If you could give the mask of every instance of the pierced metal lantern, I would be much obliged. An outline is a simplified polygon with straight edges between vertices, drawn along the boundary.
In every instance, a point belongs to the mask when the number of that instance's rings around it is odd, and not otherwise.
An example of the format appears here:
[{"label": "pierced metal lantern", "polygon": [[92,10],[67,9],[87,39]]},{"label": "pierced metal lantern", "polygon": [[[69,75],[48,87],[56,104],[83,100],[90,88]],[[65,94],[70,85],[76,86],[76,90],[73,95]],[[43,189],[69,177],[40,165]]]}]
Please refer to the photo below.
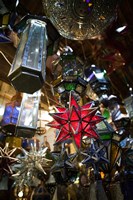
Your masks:
[{"label": "pierced metal lantern", "polygon": [[24,137],[29,138],[33,137],[37,128],[38,113],[40,98],[40,90],[34,93],[35,94],[30,94],[24,93],[22,100],[20,111],[17,123],[16,130],[16,135],[20,137]]},{"label": "pierced metal lantern", "polygon": [[27,25],[23,32],[14,60],[8,76],[12,84],[18,92],[19,91],[26,93],[32,94],[38,90],[42,87],[45,79],[45,64],[46,54],[47,38],[46,27],[46,23],[42,21],[34,19],[32,19],[27,21]]},{"label": "pierced metal lantern", "polygon": [[44,9],[46,14],[53,24],[57,29],[62,36],[69,39],[78,40],[89,39],[99,35],[111,22],[114,18],[115,14],[115,10],[118,0],[99,0],[95,1],[91,0],[66,0],[68,1],[62,0],[43,0]]}]

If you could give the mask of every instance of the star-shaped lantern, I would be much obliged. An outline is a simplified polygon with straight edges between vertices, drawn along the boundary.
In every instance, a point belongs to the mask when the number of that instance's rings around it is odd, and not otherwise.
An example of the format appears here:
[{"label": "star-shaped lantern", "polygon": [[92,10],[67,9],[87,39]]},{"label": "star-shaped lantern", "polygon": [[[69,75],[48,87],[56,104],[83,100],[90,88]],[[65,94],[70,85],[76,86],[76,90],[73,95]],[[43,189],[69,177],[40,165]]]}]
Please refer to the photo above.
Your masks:
[{"label": "star-shaped lantern", "polygon": [[33,178],[37,176],[38,172],[40,172],[44,174],[46,174],[44,168],[49,167],[48,162],[52,160],[47,159],[46,156],[47,147],[43,149],[37,150],[36,149],[36,148],[32,146],[30,151],[29,152],[22,148],[22,150],[23,156],[20,156],[18,159],[20,160],[20,164],[15,166],[14,167],[14,171],[16,171],[16,175],[15,173],[12,177],[18,182],[18,180],[21,180],[22,184],[26,184],[30,185],[31,182],[32,184]]},{"label": "star-shaped lantern", "polygon": [[99,137],[96,132],[95,127],[96,124],[103,120],[103,117],[100,115],[96,114],[97,110],[97,108],[96,107],[92,107],[93,105],[93,103],[88,103],[80,107],[70,92],[69,108],[63,108],[57,107],[58,112],[56,113],[50,113],[54,119],[54,121],[53,121],[48,124],[47,125],[60,130],[58,135],[56,139],[56,143],[63,142],[71,138],[79,149],[81,146],[82,137],[85,136],[89,137],[90,138],[95,138],[97,139]]},{"label": "star-shaped lantern", "polygon": [[84,151],[86,152],[81,152],[81,154],[85,156],[85,158],[82,162],[82,164],[87,164],[85,165],[94,167],[94,169],[99,170],[99,166],[102,164],[108,164],[109,162],[109,161],[106,157],[106,150],[105,146],[101,145],[98,145],[98,143],[94,142],[92,138],[91,143],[90,147],[89,147]]},{"label": "star-shaped lantern", "polygon": [[4,148],[1,148],[0,146],[0,177],[4,174],[9,175],[13,174],[13,172],[11,166],[18,161],[18,159],[14,157],[14,154],[16,150],[16,148],[11,149],[11,151],[8,147],[9,145],[7,142]]},{"label": "star-shaped lantern", "polygon": [[70,170],[70,171],[74,169],[74,168],[76,169],[74,164],[73,162],[74,158],[75,160],[76,154],[77,153],[71,154],[68,155],[67,150],[66,152],[64,144],[63,142],[61,152],[53,152],[52,154],[54,158],[55,162],[55,164],[51,167],[51,171],[53,174],[57,172],[58,173],[59,171],[62,177],[64,181],[65,179],[66,181],[67,176],[67,172],[69,172],[66,170]]}]

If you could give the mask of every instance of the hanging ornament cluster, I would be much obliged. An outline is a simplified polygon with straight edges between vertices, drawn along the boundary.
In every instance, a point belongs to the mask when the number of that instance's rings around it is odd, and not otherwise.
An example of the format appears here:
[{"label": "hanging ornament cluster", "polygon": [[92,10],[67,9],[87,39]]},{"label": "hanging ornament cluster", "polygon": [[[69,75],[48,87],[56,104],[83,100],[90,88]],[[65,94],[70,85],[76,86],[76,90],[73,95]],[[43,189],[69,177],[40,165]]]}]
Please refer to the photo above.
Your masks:
[{"label": "hanging ornament cluster", "polygon": [[95,130],[95,125],[99,122],[103,120],[103,117],[100,115],[96,114],[97,110],[97,108],[91,106],[94,104],[90,103],[86,104],[85,105],[80,107],[72,95],[70,95],[69,106],[69,108],[68,109],[64,108],[57,108],[58,112],[50,115],[55,119],[50,123],[47,125],[60,130],[58,135],[56,139],[56,144],[62,142],[66,141],[66,140],[70,139],[73,141],[77,148],[79,148],[81,147],[81,143],[83,136],[86,136],[92,138],[97,138],[99,137],[96,131]]},{"label": "hanging ornament cluster", "polygon": [[59,1],[53,0],[43,0],[44,9],[46,14],[53,24],[57,29],[62,36],[69,39],[77,40],[81,40],[93,38],[99,35],[111,22],[114,19],[116,6],[118,1],[114,0],[100,0],[96,1],[88,0],[82,1],[84,0],[68,0],[67,2],[63,0],[57,0]]}]

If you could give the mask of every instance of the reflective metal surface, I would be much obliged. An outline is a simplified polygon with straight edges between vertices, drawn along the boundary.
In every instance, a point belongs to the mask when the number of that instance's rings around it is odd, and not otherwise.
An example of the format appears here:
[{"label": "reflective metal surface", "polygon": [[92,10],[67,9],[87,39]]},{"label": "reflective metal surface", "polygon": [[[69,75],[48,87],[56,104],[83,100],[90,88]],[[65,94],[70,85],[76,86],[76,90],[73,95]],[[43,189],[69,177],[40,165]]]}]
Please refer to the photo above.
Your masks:
[{"label": "reflective metal surface", "polygon": [[69,39],[77,40],[81,40],[95,37],[101,33],[113,19],[115,15],[115,13],[116,5],[118,1],[116,0],[67,0],[43,0],[44,9],[46,14],[62,36]]}]

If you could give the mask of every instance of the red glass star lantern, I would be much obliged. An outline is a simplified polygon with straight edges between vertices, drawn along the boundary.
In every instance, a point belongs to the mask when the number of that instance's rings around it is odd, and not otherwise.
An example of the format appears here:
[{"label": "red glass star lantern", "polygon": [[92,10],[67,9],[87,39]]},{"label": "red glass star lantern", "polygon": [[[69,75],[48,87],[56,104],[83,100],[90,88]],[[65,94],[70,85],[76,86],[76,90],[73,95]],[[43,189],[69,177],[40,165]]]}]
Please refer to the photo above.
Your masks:
[{"label": "red glass star lantern", "polygon": [[51,114],[54,119],[55,120],[48,124],[47,125],[60,130],[58,135],[56,139],[56,144],[60,142],[60,143],[65,141],[68,139],[72,139],[78,148],[82,147],[81,146],[82,137],[85,136],[89,137],[90,138],[98,138],[98,136],[95,130],[95,125],[102,120],[103,120],[103,117],[101,115],[97,115],[96,112],[97,112],[97,108],[92,107],[92,102],[90,103],[88,103],[80,107],[72,95],[70,93],[69,107],[68,109],[64,108],[57,108],[58,112],[56,113]]}]

